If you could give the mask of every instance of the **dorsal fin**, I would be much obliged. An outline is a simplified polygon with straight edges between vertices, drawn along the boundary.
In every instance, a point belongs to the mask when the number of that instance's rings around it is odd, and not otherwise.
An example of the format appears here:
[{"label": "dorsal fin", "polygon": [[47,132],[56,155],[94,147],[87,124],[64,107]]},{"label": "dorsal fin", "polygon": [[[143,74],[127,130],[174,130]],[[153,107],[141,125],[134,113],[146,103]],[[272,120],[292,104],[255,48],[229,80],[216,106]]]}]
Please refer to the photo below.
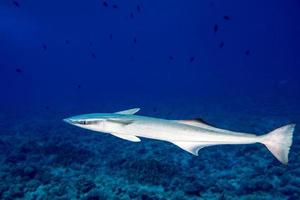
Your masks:
[{"label": "dorsal fin", "polygon": [[141,109],[139,108],[132,108],[134,109],[130,109],[116,112],[116,114],[125,114],[132,115],[136,113]]},{"label": "dorsal fin", "polygon": [[209,124],[202,119],[200,118],[196,118],[198,119],[190,120],[175,120],[176,122],[188,125],[202,128],[211,130],[212,131],[216,131],[221,132],[225,134],[229,134],[240,135],[241,133],[233,131],[221,129],[219,128],[217,128]]},{"label": "dorsal fin", "polygon": [[196,118],[191,121],[197,121],[197,122],[211,126],[212,126],[212,125],[201,118]]}]

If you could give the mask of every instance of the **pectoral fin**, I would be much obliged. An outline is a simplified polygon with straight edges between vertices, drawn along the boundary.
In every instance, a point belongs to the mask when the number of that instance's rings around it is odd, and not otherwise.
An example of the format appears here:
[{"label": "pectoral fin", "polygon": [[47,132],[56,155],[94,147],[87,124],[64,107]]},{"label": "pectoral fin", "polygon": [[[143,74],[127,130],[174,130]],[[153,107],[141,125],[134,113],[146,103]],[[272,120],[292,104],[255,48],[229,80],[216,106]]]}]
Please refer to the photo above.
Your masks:
[{"label": "pectoral fin", "polygon": [[203,148],[209,146],[213,144],[207,144],[196,142],[189,142],[183,141],[185,142],[177,141],[172,141],[172,143],[176,145],[182,149],[194,155],[198,156],[198,151]]},{"label": "pectoral fin", "polygon": [[133,142],[140,142],[141,141],[140,138],[137,137],[133,135],[120,134],[112,133],[111,134],[122,139],[127,140]]},{"label": "pectoral fin", "polygon": [[193,126],[205,128],[216,128],[214,127],[203,120],[199,118],[198,119],[188,120],[175,120],[179,123],[180,123]]},{"label": "pectoral fin", "polygon": [[134,122],[134,120],[122,119],[115,118],[117,119],[112,118],[111,119],[107,119],[108,122],[116,123],[122,125],[128,125]]}]

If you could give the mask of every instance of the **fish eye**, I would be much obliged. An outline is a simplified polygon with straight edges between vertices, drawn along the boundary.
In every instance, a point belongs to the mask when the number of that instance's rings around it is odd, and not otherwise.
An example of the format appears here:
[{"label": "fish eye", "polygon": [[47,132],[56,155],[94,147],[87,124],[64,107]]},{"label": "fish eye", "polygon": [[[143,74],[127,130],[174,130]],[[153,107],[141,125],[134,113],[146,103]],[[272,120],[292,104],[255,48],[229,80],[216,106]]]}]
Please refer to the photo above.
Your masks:
[{"label": "fish eye", "polygon": [[78,121],[75,123],[85,125],[86,123],[86,121],[82,120],[84,121]]},{"label": "fish eye", "polygon": [[86,125],[92,125],[97,124],[100,122],[97,120],[90,120],[86,121],[83,121],[83,124]]},{"label": "fish eye", "polygon": [[76,124],[87,125],[91,125],[98,124],[103,121],[95,120],[82,120],[80,121],[76,121]]}]

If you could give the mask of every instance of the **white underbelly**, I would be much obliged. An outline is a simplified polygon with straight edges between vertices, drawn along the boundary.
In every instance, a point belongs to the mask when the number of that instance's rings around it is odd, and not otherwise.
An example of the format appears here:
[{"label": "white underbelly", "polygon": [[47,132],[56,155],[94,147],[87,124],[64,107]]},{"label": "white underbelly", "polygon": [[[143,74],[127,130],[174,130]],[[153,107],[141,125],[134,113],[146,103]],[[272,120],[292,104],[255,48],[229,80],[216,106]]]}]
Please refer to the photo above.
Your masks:
[{"label": "white underbelly", "polygon": [[134,135],[138,137],[142,137],[152,139],[168,141],[183,141],[200,142],[216,144],[242,144],[255,143],[257,140],[256,136],[252,134],[241,134],[243,133],[235,134],[231,134],[219,132],[212,131],[207,129],[204,129],[182,125],[172,124],[174,123],[167,124],[159,123],[155,124],[147,123],[134,123],[136,124],[129,125],[120,129],[115,131],[122,133],[120,134],[125,134]]}]

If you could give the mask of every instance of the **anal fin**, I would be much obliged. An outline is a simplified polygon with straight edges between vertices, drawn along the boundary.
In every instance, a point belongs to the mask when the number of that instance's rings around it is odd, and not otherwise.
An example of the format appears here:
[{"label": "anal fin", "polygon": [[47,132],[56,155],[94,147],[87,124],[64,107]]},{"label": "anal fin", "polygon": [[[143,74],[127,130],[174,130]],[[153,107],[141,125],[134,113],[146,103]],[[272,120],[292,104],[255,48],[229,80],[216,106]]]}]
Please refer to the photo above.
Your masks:
[{"label": "anal fin", "polygon": [[184,150],[196,156],[198,156],[198,151],[203,148],[209,146],[213,145],[211,144],[204,143],[198,142],[181,141],[170,141],[174,144]]},{"label": "anal fin", "polygon": [[124,134],[110,133],[113,135],[122,139],[127,140],[133,142],[140,142],[141,141],[140,138],[136,137],[137,136]]}]

